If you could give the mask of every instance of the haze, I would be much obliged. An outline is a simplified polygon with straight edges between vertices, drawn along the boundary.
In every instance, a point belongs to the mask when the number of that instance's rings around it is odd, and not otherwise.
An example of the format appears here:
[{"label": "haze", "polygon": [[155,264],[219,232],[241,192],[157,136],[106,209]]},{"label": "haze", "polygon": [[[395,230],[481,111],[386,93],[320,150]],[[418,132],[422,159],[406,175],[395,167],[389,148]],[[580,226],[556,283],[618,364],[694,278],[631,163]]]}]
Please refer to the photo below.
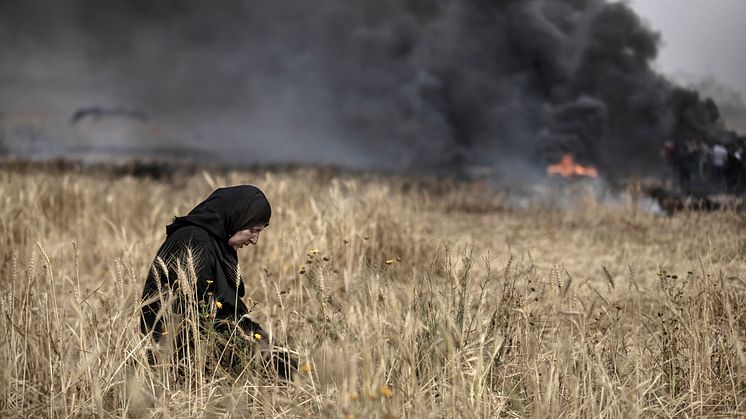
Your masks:
[{"label": "haze", "polygon": [[631,5],[653,28],[661,33],[663,40],[658,56],[657,63],[662,71],[679,79],[683,77],[690,80],[701,80],[711,75],[721,83],[738,90],[742,96],[746,96],[746,51],[743,46],[743,42],[746,38],[746,0],[631,0]]}]

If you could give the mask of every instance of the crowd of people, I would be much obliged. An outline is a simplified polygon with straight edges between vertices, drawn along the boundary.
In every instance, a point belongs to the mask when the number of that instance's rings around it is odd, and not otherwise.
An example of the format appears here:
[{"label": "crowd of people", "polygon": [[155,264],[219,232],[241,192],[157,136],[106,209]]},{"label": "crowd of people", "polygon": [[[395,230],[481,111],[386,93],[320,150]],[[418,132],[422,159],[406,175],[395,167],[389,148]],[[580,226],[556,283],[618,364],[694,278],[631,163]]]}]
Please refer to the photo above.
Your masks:
[{"label": "crowd of people", "polygon": [[741,193],[746,192],[746,138],[736,138],[731,141],[708,144],[702,141],[692,140],[684,142],[666,141],[664,145],[662,154],[675,179],[684,193],[690,193],[692,189],[698,187],[728,193]]}]

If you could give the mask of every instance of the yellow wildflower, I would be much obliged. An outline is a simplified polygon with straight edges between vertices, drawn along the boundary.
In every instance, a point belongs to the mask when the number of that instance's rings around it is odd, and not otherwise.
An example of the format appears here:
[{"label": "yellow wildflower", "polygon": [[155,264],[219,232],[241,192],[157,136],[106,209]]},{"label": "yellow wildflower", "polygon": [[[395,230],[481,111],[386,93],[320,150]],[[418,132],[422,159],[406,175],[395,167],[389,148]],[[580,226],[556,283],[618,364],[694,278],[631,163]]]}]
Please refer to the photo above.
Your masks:
[{"label": "yellow wildflower", "polygon": [[254,336],[255,339],[259,341],[260,340],[264,337],[261,334],[257,333],[255,333]]},{"label": "yellow wildflower", "polygon": [[391,387],[384,385],[382,385],[379,390],[380,392],[384,397],[389,398],[393,397],[394,393],[393,389]]},{"label": "yellow wildflower", "polygon": [[219,301],[216,301],[215,303],[217,308],[220,309],[221,309],[223,304]]},{"label": "yellow wildflower", "polygon": [[394,259],[389,259],[385,261],[386,265],[391,265],[395,262]]},{"label": "yellow wildflower", "polygon": [[211,280],[206,280],[206,283],[209,285],[213,283],[215,281]]}]

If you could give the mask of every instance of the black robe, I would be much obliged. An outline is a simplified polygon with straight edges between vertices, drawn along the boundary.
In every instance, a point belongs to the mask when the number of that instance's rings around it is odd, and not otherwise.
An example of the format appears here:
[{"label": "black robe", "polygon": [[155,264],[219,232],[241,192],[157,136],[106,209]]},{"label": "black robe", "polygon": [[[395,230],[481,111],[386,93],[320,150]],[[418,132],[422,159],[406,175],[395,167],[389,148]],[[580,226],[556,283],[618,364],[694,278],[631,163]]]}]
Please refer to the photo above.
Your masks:
[{"label": "black robe", "polygon": [[[161,301],[166,301],[169,288],[178,296],[179,281],[177,277],[179,269],[186,270],[191,269],[187,260],[191,258],[196,284],[193,284],[195,301],[203,307],[216,307],[215,325],[237,324],[252,337],[258,332],[262,337],[268,336],[258,324],[247,317],[248,309],[241,299],[245,293],[243,281],[238,272],[236,251],[228,245],[228,239],[236,232],[260,225],[266,227],[271,216],[271,208],[264,194],[256,187],[243,185],[218,189],[185,216],[175,218],[173,223],[166,227],[167,236],[160,248],[148,274],[143,291],[143,302],[141,321],[141,329],[144,334],[152,332],[155,339],[159,340],[163,331]],[[183,310],[184,298],[176,297],[173,309],[178,312]]]}]

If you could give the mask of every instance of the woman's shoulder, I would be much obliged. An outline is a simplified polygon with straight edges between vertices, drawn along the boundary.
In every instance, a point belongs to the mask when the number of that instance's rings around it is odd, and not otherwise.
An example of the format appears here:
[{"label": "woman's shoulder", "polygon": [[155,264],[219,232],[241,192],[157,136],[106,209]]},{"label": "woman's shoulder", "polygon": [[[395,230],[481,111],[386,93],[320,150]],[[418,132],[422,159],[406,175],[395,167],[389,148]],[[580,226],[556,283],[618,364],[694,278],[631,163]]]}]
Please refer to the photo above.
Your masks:
[{"label": "woman's shoulder", "polygon": [[205,230],[197,226],[183,226],[168,236],[166,242],[170,242],[170,247],[178,247],[182,248],[186,246],[196,249],[212,251],[215,246],[215,241],[211,235]]}]

